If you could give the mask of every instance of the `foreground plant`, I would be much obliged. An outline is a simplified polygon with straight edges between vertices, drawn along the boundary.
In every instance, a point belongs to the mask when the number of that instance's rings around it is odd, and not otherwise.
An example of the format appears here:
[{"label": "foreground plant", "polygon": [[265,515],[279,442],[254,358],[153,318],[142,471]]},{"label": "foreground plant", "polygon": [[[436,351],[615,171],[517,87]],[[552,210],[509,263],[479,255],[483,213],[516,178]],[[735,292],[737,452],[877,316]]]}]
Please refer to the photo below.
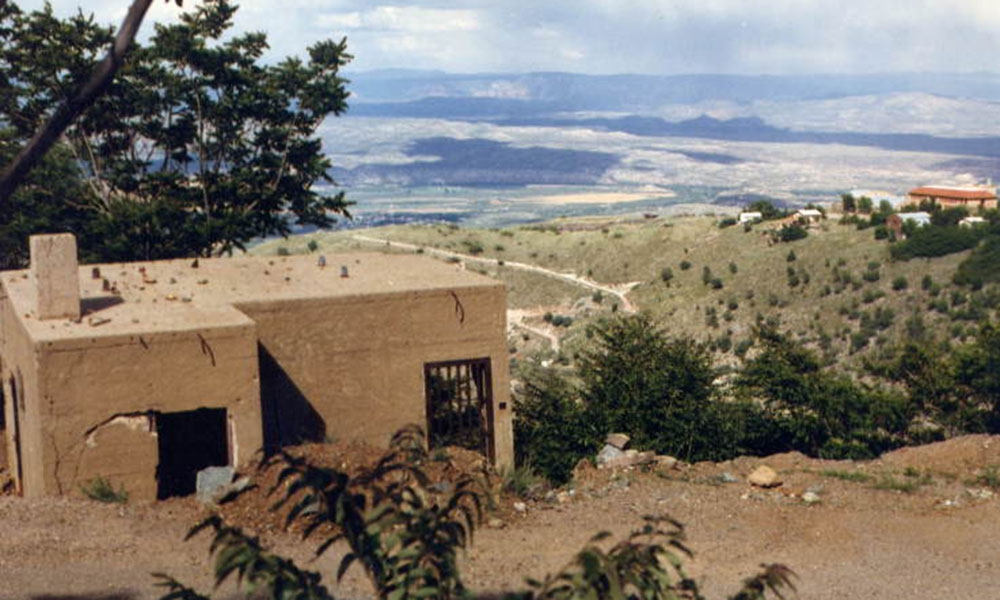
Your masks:
[{"label": "foreground plant", "polygon": [[[435,493],[422,466],[429,461],[422,431],[412,427],[395,434],[388,452],[371,468],[357,475],[309,464],[306,460],[282,453],[263,463],[261,469],[277,464],[284,466],[272,491],[282,495],[272,508],[287,510],[286,524],[300,523],[305,540],[326,531],[315,552],[318,557],[335,544],[344,543],[348,547],[336,573],[337,582],[355,562],[364,569],[378,598],[392,600],[419,598],[451,599],[476,597],[464,584],[457,564],[458,552],[470,544],[475,526],[481,519],[484,493],[478,480],[464,475],[446,493]],[[528,590],[506,596],[514,600],[627,599],[703,599],[696,582],[683,571],[683,559],[690,556],[681,524],[667,517],[646,517],[644,526],[606,551],[599,546],[610,534],[599,533],[563,570],[540,581],[528,579]],[[187,538],[209,530],[214,535],[209,552],[214,555],[216,587],[235,575],[238,588],[248,595],[284,600],[333,600],[320,573],[299,568],[293,561],[270,552],[257,540],[213,515],[192,529]],[[733,600],[756,600],[791,587],[791,570],[773,564],[746,582]],[[203,595],[164,574],[154,574],[166,591],[160,600],[207,600]]]}]

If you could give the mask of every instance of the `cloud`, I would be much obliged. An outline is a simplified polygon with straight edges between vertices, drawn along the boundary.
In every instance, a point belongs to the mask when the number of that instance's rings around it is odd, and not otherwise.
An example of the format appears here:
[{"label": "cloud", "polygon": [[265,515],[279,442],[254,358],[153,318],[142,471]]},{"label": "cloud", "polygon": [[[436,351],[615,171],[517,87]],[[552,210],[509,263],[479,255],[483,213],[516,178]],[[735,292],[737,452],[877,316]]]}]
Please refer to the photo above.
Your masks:
[{"label": "cloud", "polygon": [[462,9],[443,9],[423,8],[415,6],[396,6],[386,5],[362,12],[358,11],[343,13],[329,13],[320,15],[315,19],[318,26],[355,30],[427,32],[444,32],[473,31],[480,28],[477,11]]},{"label": "cloud", "polygon": [[[1000,4],[994,0],[843,0],[836,2],[717,0],[504,0],[395,0],[385,3],[356,0],[255,0],[244,3],[235,17],[238,31],[267,31],[275,57],[302,52],[307,45],[324,38],[345,36],[356,59],[353,69],[396,68],[434,68],[467,72],[565,70],[593,73],[779,73],[996,70],[995,58],[1000,52]],[[103,21],[120,21],[130,0],[52,0],[57,13],[68,14],[81,5]],[[177,18],[174,3],[155,0],[149,20],[163,22]],[[41,7],[41,0],[22,3],[25,8]],[[184,0],[189,8],[197,0]]]}]

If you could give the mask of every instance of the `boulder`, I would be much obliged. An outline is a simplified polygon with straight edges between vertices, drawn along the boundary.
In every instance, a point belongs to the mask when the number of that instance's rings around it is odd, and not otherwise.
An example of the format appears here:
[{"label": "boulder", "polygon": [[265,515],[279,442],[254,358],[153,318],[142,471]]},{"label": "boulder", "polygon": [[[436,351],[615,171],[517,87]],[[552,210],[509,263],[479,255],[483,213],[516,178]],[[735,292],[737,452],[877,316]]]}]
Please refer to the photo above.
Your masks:
[{"label": "boulder", "polygon": [[216,499],[221,492],[224,496],[227,487],[233,480],[235,473],[233,466],[210,466],[197,472],[196,477],[196,496],[198,501],[203,504],[214,504]]},{"label": "boulder", "polygon": [[766,465],[761,465],[750,474],[748,478],[749,483],[756,486],[764,488],[770,488],[782,485],[782,482],[778,475],[773,469]]},{"label": "boulder", "polygon": [[621,458],[625,456],[625,453],[620,449],[607,443],[598,454],[596,460],[598,467],[604,467],[608,461]]},{"label": "boulder", "polygon": [[674,457],[667,455],[655,455],[654,460],[657,466],[666,469],[671,469],[677,466],[679,461]]},{"label": "boulder", "polygon": [[606,444],[614,447],[620,450],[625,450],[629,443],[630,437],[623,433],[609,433],[606,439]]},{"label": "boulder", "polygon": [[617,457],[606,460],[601,466],[603,468],[622,468],[651,463],[655,461],[655,454],[652,452],[639,452],[634,450],[630,450]]}]

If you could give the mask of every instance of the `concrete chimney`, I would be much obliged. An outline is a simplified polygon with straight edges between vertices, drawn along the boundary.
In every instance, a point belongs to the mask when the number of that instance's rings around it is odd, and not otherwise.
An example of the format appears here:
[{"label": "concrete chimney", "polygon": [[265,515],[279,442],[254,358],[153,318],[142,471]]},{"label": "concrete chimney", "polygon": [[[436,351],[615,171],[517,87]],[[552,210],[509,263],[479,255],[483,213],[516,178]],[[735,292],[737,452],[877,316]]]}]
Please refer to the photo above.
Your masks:
[{"label": "concrete chimney", "polygon": [[36,291],[36,317],[41,320],[50,319],[79,319],[81,314],[76,241],[74,234],[58,234],[36,235],[30,237],[30,275]]}]

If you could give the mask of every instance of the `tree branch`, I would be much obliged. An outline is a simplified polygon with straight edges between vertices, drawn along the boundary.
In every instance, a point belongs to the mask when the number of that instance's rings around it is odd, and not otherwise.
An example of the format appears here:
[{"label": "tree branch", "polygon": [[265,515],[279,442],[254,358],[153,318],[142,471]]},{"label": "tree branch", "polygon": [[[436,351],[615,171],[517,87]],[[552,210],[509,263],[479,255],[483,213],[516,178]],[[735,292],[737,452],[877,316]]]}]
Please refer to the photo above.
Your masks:
[{"label": "tree branch", "polygon": [[0,203],[7,202],[14,191],[35,165],[55,143],[63,133],[82,112],[91,106],[107,87],[122,64],[125,54],[132,43],[150,5],[153,0],[134,0],[118,32],[111,48],[103,60],[97,65],[87,82],[70,98],[59,106],[49,120],[35,134],[10,165],[6,167],[0,177]]}]

